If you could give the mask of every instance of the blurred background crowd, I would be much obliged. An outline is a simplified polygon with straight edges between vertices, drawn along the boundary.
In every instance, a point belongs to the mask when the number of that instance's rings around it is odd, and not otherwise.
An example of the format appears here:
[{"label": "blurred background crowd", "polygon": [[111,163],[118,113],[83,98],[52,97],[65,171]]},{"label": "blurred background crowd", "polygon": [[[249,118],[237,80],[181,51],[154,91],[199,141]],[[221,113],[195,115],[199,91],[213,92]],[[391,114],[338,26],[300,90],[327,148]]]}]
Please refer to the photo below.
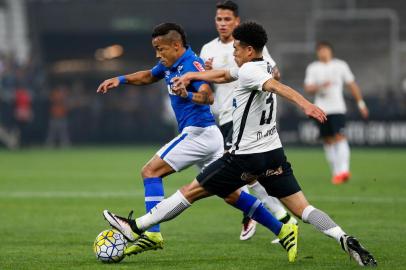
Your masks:
[{"label": "blurred background crowd", "polygon": [[[188,40],[194,50],[199,53],[201,46],[216,37],[214,18],[216,1],[206,0],[85,0],[0,0],[0,147],[15,148],[34,145],[44,145],[50,147],[89,144],[146,143],[163,143],[173,136],[176,130],[169,106],[166,87],[160,83],[144,87],[124,86],[105,95],[96,94],[97,85],[105,79],[138,70],[151,68],[156,62],[150,36],[152,28],[157,24],[166,21],[173,21],[183,25],[188,35]],[[303,83],[306,66],[315,59],[314,46],[318,39],[328,40],[335,46],[335,54],[349,63],[362,90],[370,111],[370,121],[361,121],[355,102],[347,94],[348,116],[347,133],[350,143],[358,145],[381,145],[406,146],[406,2],[402,0],[314,0],[310,1],[288,0],[255,0],[255,5],[250,1],[236,1],[240,6],[242,20],[252,19],[262,23],[270,34],[270,39],[267,45],[282,74],[282,81],[303,93]],[[317,144],[317,127],[304,117],[291,105],[281,102],[278,108],[281,138],[288,144]]]}]

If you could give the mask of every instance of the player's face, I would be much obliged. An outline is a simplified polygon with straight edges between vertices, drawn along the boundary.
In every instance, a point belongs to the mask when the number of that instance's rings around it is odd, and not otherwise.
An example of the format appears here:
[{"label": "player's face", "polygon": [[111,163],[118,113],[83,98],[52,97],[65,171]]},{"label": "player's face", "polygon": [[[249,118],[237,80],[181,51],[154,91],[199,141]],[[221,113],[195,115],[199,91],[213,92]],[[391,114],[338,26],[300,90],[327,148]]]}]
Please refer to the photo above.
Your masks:
[{"label": "player's face", "polygon": [[217,9],[215,20],[216,26],[216,28],[221,39],[226,39],[230,38],[234,29],[239,25],[240,21],[239,17],[236,17],[233,12],[233,11],[225,9]]},{"label": "player's face", "polygon": [[321,46],[317,51],[317,56],[319,60],[323,62],[327,62],[331,60],[333,56],[332,51],[329,47],[323,46]]},{"label": "player's face", "polygon": [[242,45],[239,40],[234,40],[234,45],[233,43],[234,49],[234,53],[233,53],[236,64],[240,67],[245,63],[250,61],[253,57],[254,53],[253,48],[249,46]]},{"label": "player's face", "polygon": [[171,41],[158,36],[152,40],[152,44],[155,50],[156,54],[156,56],[165,67],[170,67],[175,63],[179,56],[178,53],[181,47],[180,43],[175,41]]}]

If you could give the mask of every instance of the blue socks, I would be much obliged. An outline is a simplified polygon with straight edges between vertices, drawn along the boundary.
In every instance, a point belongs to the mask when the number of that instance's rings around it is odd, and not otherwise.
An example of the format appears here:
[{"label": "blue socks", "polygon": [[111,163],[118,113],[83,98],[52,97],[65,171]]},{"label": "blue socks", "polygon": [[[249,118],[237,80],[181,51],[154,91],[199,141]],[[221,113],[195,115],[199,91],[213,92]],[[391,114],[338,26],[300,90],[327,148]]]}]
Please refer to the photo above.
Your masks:
[{"label": "blue socks", "polygon": [[[146,212],[148,212],[164,199],[164,191],[163,187],[162,178],[160,177],[154,177],[152,178],[145,178],[144,180],[145,202]],[[160,226],[161,225],[157,224],[148,229],[149,232],[160,232]]]},{"label": "blue socks", "polygon": [[276,235],[279,235],[281,229],[283,224],[272,215],[263,205],[260,200],[253,196],[242,191],[238,200],[234,206],[235,207],[244,212],[245,215],[250,217],[269,229]]}]

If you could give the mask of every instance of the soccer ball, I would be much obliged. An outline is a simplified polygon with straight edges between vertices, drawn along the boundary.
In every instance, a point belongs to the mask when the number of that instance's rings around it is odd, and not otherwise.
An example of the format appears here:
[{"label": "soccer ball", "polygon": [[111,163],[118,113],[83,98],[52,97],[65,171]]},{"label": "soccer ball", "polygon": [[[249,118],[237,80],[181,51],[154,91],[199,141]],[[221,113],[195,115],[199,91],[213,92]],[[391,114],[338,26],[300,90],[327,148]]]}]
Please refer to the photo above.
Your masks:
[{"label": "soccer ball", "polygon": [[121,261],[125,257],[124,252],[127,242],[123,235],[119,231],[112,229],[102,231],[97,237],[93,245],[93,249],[97,259],[103,262],[112,263],[116,263]]}]

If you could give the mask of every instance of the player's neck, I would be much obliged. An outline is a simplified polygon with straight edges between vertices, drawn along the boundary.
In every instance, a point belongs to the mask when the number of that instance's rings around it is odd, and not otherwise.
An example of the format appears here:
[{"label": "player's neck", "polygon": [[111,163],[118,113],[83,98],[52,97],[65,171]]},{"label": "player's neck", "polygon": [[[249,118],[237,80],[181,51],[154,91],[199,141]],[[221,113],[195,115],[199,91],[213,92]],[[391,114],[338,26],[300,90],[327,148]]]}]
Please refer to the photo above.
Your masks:
[{"label": "player's neck", "polygon": [[219,36],[219,40],[222,42],[220,43],[227,44],[234,41],[234,40],[232,36],[233,35],[231,35],[226,37],[224,36]]}]

